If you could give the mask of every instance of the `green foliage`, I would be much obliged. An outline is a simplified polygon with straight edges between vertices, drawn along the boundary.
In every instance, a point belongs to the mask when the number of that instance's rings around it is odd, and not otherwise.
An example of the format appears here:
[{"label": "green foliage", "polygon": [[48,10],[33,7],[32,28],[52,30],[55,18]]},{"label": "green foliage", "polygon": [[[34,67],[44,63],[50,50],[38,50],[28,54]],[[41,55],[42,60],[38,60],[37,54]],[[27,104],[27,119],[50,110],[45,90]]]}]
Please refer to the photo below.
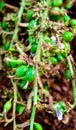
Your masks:
[{"label": "green foliage", "polygon": [[22,65],[16,69],[16,73],[14,74],[18,77],[20,77],[24,76],[27,70],[27,65]]},{"label": "green foliage", "polygon": [[2,1],[0,3],[0,9],[4,9],[5,5],[5,3],[6,2]]},{"label": "green foliage", "polygon": [[40,126],[42,125],[38,123],[34,123],[34,126],[35,130],[43,130],[42,126]]},{"label": "green foliage", "polygon": [[31,47],[31,50],[29,50],[33,53],[35,53],[37,49],[37,44],[33,44]]},{"label": "green foliage", "polygon": [[73,33],[69,31],[65,31],[62,36],[63,37],[63,41],[64,40],[67,42],[71,42],[72,41],[74,37]]},{"label": "green foliage", "polygon": [[22,65],[23,63],[23,61],[18,59],[17,58],[16,62],[18,66]]},{"label": "green foliage", "polygon": [[32,20],[29,22],[28,29],[31,29],[29,30],[36,28],[37,24],[37,20],[35,19],[36,20]]},{"label": "green foliage", "polygon": [[9,61],[10,66],[13,68],[17,67],[17,62],[16,64],[17,57],[13,57],[12,56],[11,61]]},{"label": "green foliage", "polygon": [[21,80],[19,83],[19,87],[20,89],[24,89],[24,85],[25,86],[27,82],[25,80]]},{"label": "green foliage", "polygon": [[58,61],[56,57],[50,57],[50,60],[53,65],[59,64],[58,63]]},{"label": "green foliage", "polygon": [[28,38],[29,44],[32,44],[36,42],[35,36],[34,35],[30,35]]},{"label": "green foliage", "polygon": [[71,19],[70,22],[71,27],[72,26],[76,26],[76,19]]},{"label": "green foliage", "polygon": [[64,56],[60,53],[57,54],[57,59],[60,61],[62,61],[64,57],[62,57]]},{"label": "green foliage", "polygon": [[5,51],[9,50],[10,46],[10,43],[7,42],[4,46],[4,50],[7,50]]},{"label": "green foliage", "polygon": [[29,20],[31,20],[33,15],[34,15],[34,11],[30,10],[28,10],[26,14],[26,18]]},{"label": "green foliage", "polygon": [[8,101],[4,104],[4,111],[7,112],[11,109],[12,105],[11,101],[10,100]]},{"label": "green foliage", "polygon": [[73,2],[71,1],[69,1],[65,7],[68,11],[69,10],[73,7]]},{"label": "green foliage", "polygon": [[9,27],[8,22],[4,21],[1,23],[2,28],[6,31],[9,31]]},{"label": "green foliage", "polygon": [[71,77],[71,74],[69,69],[68,68],[65,72],[65,76],[67,80],[68,78],[70,81]]},{"label": "green foliage", "polygon": [[63,4],[63,0],[53,0],[52,3],[52,5],[53,7],[60,6]]},{"label": "green foliage", "polygon": [[19,114],[22,114],[25,109],[25,106],[21,105],[22,104],[17,104],[16,108],[16,112]]},{"label": "green foliage", "polygon": [[56,116],[56,109],[58,108],[62,113],[63,116],[66,111],[66,110],[65,107],[66,109],[64,102],[60,101],[59,101],[57,102],[53,105],[54,109],[54,113]]},{"label": "green foliage", "polygon": [[63,19],[66,26],[68,26],[70,21],[70,16],[69,15],[65,15]]},{"label": "green foliage", "polygon": [[69,43],[65,42],[64,43],[64,48],[66,51],[67,52],[65,53],[70,52],[71,48]]},{"label": "green foliage", "polygon": [[36,71],[34,67],[29,67],[26,72],[26,80],[30,82],[31,82],[35,79],[36,73]]}]

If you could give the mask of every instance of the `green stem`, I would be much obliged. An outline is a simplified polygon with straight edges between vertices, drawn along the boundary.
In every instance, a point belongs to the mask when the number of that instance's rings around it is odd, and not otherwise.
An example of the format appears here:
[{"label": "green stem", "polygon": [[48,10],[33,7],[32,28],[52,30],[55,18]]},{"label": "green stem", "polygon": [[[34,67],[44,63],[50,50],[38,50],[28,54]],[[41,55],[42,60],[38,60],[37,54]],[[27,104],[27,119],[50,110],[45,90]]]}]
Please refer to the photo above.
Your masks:
[{"label": "green stem", "polygon": [[34,120],[36,112],[36,106],[34,105],[32,109],[32,112],[30,122],[30,130],[33,130]]},{"label": "green stem", "polygon": [[43,13],[41,13],[42,20],[41,25],[41,29],[43,29],[43,32],[46,27],[46,19],[48,15],[48,8],[46,9],[45,10]]},{"label": "green stem", "polygon": [[21,18],[24,10],[25,4],[25,0],[21,0],[21,3],[20,10],[19,10],[17,22],[14,30],[11,42],[11,47],[13,44],[13,42],[17,39],[17,35],[19,30],[18,23],[22,22],[21,21]]},{"label": "green stem", "polygon": [[[39,36],[40,36],[39,40],[36,54],[37,58],[38,63],[40,60],[41,50],[41,46],[43,39],[43,35],[40,31]],[[47,9],[42,13],[41,14],[42,20],[41,25],[41,29],[45,29],[46,18],[48,14],[48,9]]]},{"label": "green stem", "polygon": [[73,90],[74,102],[76,105],[76,84],[74,78],[74,73],[72,65],[70,58],[70,56],[67,56],[67,60],[70,71],[72,78],[72,86]]},{"label": "green stem", "polygon": [[34,121],[36,112],[36,108],[37,100],[37,77],[35,75],[34,86],[33,90],[34,88],[33,92],[34,91],[33,104],[32,112],[30,122],[30,130],[33,130]]},{"label": "green stem", "polygon": [[39,33],[40,37],[38,44],[36,55],[37,61],[38,63],[40,61],[41,49],[40,50],[43,39],[43,34],[41,33]]},{"label": "green stem", "polygon": [[34,86],[34,95],[33,104],[36,105],[37,103],[37,77],[35,77]]},{"label": "green stem", "polygon": [[14,116],[13,125],[13,130],[16,130],[16,120],[15,119],[16,115],[15,117],[16,109],[17,97],[17,87],[13,80],[11,78],[11,82],[13,86],[14,91],[14,95],[13,106],[13,118]]},{"label": "green stem", "polygon": [[[34,92],[33,105],[31,117],[30,122],[30,130],[33,130],[34,121],[36,112],[36,108],[37,100],[37,76],[35,76],[34,85],[34,89],[33,87],[34,91],[33,89]],[[43,38],[43,36],[41,32],[40,34],[40,38],[38,44],[37,52],[36,53],[36,57],[38,63],[40,60],[41,49],[40,49]],[[37,71],[37,68],[36,69]]]}]

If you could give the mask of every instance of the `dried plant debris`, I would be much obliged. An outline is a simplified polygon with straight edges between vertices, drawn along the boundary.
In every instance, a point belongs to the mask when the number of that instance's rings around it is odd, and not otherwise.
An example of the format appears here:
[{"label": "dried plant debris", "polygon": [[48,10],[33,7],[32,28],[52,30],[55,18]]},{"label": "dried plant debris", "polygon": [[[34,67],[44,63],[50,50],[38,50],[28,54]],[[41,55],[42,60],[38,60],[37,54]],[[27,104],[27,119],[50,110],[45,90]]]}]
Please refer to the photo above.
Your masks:
[{"label": "dried plant debris", "polygon": [[1,130],[9,129],[14,130],[35,130],[45,130],[49,129],[54,130],[58,129],[59,130],[63,129],[76,130],[76,125],[75,123],[76,119],[76,112],[75,114],[76,106],[76,50],[75,52],[76,44],[76,23],[75,10],[76,0],[24,0],[12,2],[8,0],[3,1],[1,0],[0,3],[0,17],[1,15],[0,22],[0,126]]}]

